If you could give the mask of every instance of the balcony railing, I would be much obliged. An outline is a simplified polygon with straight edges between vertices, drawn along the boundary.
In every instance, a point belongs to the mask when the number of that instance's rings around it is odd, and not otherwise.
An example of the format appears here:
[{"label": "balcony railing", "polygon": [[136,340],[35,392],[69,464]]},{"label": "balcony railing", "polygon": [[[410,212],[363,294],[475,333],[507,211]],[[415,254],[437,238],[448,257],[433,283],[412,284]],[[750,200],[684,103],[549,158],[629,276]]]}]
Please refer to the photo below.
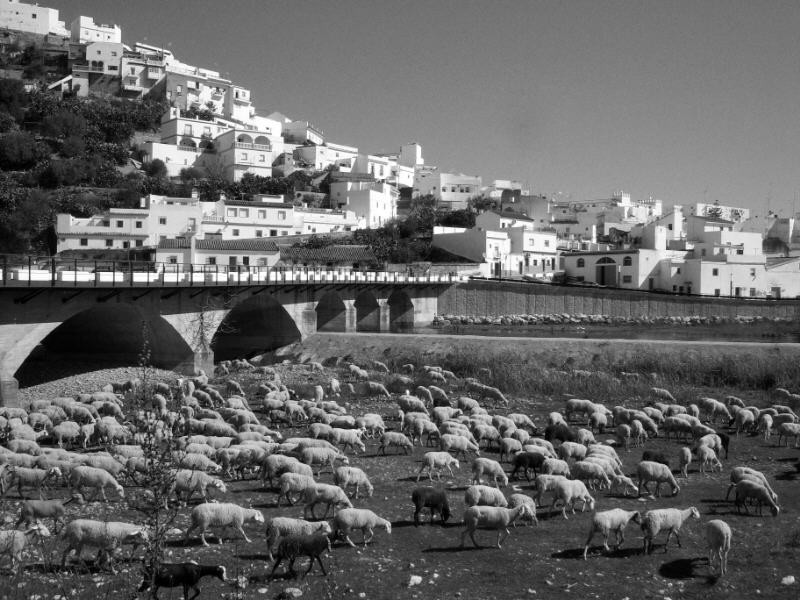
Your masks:
[{"label": "balcony railing", "polygon": [[369,270],[327,269],[304,267],[275,267],[240,265],[230,266],[222,265],[100,260],[72,260],[55,257],[25,257],[6,255],[0,257],[0,286],[12,288],[89,288],[93,287],[112,288],[251,286],[261,286],[290,284],[325,285],[356,284],[413,285],[452,284],[468,280],[468,276],[456,273],[440,274],[410,275],[406,272]]},{"label": "balcony railing", "polygon": [[239,149],[246,149],[262,151],[267,151],[267,152],[271,151],[271,146],[262,144],[247,143],[241,142],[235,142],[235,147]]},{"label": "balcony railing", "polygon": [[100,73],[104,72],[104,66],[92,66],[88,64],[84,64],[74,63],[72,66],[72,70],[75,71],[98,72]]}]

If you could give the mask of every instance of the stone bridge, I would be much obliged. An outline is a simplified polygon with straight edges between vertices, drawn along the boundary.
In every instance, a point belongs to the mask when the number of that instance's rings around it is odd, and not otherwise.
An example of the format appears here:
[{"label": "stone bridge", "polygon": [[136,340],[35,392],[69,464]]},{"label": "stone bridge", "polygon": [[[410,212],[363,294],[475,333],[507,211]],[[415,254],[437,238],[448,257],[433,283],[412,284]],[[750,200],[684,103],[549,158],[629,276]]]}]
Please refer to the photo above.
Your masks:
[{"label": "stone bridge", "polygon": [[214,361],[252,356],[289,344],[317,331],[338,332],[407,332],[430,324],[437,311],[438,298],[442,291],[459,280],[456,276],[436,275],[418,277],[386,272],[271,271],[263,276],[243,273],[105,273],[83,274],[19,268],[16,272],[5,272],[0,279],[0,404],[15,405],[18,386],[45,380],[44,371],[56,372],[66,364],[84,363],[93,368],[138,364],[146,351],[151,365],[190,374],[201,368],[211,372]]}]

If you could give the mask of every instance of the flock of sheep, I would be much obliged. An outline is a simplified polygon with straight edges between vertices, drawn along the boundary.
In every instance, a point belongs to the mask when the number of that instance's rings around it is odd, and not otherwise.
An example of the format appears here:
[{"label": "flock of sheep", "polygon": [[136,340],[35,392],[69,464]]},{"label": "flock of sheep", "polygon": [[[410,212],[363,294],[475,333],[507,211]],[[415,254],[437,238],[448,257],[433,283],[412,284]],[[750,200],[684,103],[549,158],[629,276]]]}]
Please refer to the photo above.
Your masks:
[{"label": "flock of sheep", "polygon": [[[701,473],[721,469],[732,435],[754,431],[799,443],[800,425],[794,411],[800,398],[783,389],[777,392],[782,402],[760,410],[731,395],[722,401],[707,397],[684,406],[666,390],[652,387],[650,404],[640,409],[605,405],[572,397],[540,427],[527,414],[507,412],[508,402],[500,390],[473,379],[461,380],[441,367],[404,365],[393,375],[385,364],[347,365],[342,383],[318,363],[311,363],[309,375],[321,383],[287,387],[273,369],[236,361],[218,366],[219,385],[211,385],[204,374],[169,385],[161,381],[146,387],[138,380],[114,383],[94,393],[33,402],[27,409],[0,407],[0,493],[4,498],[14,490],[20,501],[15,529],[0,531],[0,549],[16,568],[32,538],[49,535],[48,520],[62,542],[62,568],[73,551],[82,565],[84,549],[96,549],[98,565],[114,570],[114,557],[124,545],[149,547],[151,533],[142,524],[96,520],[86,517],[86,499],[125,501],[127,489],[145,484],[153,466],[152,444],[163,450],[158,459],[169,461],[171,486],[163,502],[185,504],[196,494],[203,501],[190,509],[186,540],[196,533],[205,546],[207,531],[214,529],[220,544],[226,528],[250,544],[244,525],[263,526],[272,575],[284,560],[292,573],[296,558],[309,557],[308,573],[316,561],[325,574],[322,556],[337,538],[353,546],[352,533],[359,530],[365,547],[377,528],[392,532],[392,523],[369,509],[355,507],[360,495],[370,497],[375,489],[367,473],[349,460],[372,444],[376,455],[413,452],[417,444],[433,448],[424,452],[415,480],[427,475],[430,484],[410,489],[415,525],[426,508],[444,524],[452,515],[450,493],[438,483],[445,468],[452,478],[465,460],[470,462],[471,479],[463,497],[461,546],[481,528],[497,531],[497,548],[517,522],[538,523],[537,510],[548,505],[567,519],[579,502],[593,513],[582,557],[587,558],[593,538],[601,533],[606,552],[613,533],[617,549],[623,543],[625,529],[632,521],[641,527],[645,554],[661,531],[680,545],[679,532],[687,520],[701,518],[696,507],[654,509],[643,513],[602,506],[616,497],[596,498],[601,491],[639,497],[668,487],[673,498],[682,490],[670,466],[670,457],[646,449],[634,472],[626,476],[617,450],[645,446],[648,439],[659,435],[682,443],[677,453],[680,480],[688,480],[688,465],[697,462]],[[214,500],[232,481],[256,479],[277,491],[276,505],[302,503],[304,518],[273,516],[262,510]],[[763,473],[742,466],[731,469],[728,496],[733,492],[736,509],[749,512],[748,502],[779,515],[778,498]],[[225,568],[188,563],[164,564],[158,572],[145,571],[142,589],[183,585],[185,595],[206,574],[226,580]],[[732,529],[722,520],[710,520],[705,527],[710,565],[725,574]],[[386,413],[351,414],[337,401],[347,397],[373,398],[395,403]],[[260,375],[261,384],[248,393],[230,376],[238,370]],[[66,489],[68,498],[44,499],[55,488]],[[615,436],[615,444],[597,443],[595,433]],[[524,478],[532,487],[530,496],[514,483]],[[332,472],[333,484],[319,481],[324,470]],[[25,499],[32,491],[40,499]],[[481,455],[497,452],[496,459]],[[508,496],[501,490],[513,486]]]}]

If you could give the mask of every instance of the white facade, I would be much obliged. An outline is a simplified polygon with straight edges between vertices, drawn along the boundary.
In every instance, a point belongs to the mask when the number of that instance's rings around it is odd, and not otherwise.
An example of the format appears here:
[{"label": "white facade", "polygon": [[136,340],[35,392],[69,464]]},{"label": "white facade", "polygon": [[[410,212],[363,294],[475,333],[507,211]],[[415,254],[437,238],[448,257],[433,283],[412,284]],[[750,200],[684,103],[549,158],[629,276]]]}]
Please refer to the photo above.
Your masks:
[{"label": "white facade", "polygon": [[331,166],[345,166],[352,169],[353,164],[358,156],[358,149],[354,147],[328,142],[323,145],[310,145],[297,147],[294,152],[294,158],[314,170],[320,171]]},{"label": "white facade", "polygon": [[106,42],[121,43],[122,39],[120,26],[112,25],[96,24],[92,17],[81,16],[72,21],[70,28],[72,41],[81,43],[102,42]]},{"label": "white facade", "polygon": [[750,209],[742,207],[736,207],[717,204],[719,203],[697,203],[691,207],[691,215],[707,217],[715,215],[722,219],[732,221],[736,223],[750,219]]},{"label": "white facade", "polygon": [[331,202],[340,208],[353,212],[358,219],[362,220],[367,228],[377,228],[397,217],[397,199],[399,194],[395,188],[388,184],[375,181],[367,176],[346,177],[342,174],[338,174],[339,180],[332,181],[330,185]]},{"label": "white facade", "polygon": [[0,27],[20,31],[43,35],[51,34],[64,37],[69,37],[70,33],[65,26],[65,22],[59,20],[59,10],[50,8],[42,7],[35,4],[29,4],[13,0],[0,0]]},{"label": "white facade", "polygon": [[465,209],[468,205],[468,200],[480,194],[481,186],[481,177],[475,176],[440,172],[434,168],[418,168],[415,175],[414,196],[431,195],[435,197],[439,206],[449,210]]},{"label": "white facade", "polygon": [[279,155],[283,154],[283,139],[279,133],[275,134],[268,128],[262,129],[237,127],[221,134],[214,139],[215,150],[218,158],[218,163],[227,181],[239,181],[245,174],[249,173],[264,177],[271,177],[273,173],[273,163]]}]

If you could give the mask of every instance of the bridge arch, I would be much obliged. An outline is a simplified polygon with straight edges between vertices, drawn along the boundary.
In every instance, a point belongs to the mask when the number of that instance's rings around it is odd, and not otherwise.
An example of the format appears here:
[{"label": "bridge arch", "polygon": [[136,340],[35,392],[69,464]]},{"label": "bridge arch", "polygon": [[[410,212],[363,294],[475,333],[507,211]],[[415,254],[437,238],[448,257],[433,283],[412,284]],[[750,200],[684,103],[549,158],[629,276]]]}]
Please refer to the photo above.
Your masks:
[{"label": "bridge arch", "polygon": [[331,291],[324,294],[320,299],[315,309],[317,317],[317,331],[330,332],[346,332],[346,321],[347,309],[341,297],[335,292]]},{"label": "bridge arch", "polygon": [[281,303],[268,294],[258,294],[234,306],[221,321],[213,334],[211,345],[215,361],[230,360],[237,358],[248,358],[301,340],[301,334],[294,320]]},{"label": "bridge arch", "polygon": [[364,291],[357,296],[354,303],[356,318],[356,331],[368,331],[375,332],[380,331],[380,306],[373,293],[369,291]]},{"label": "bridge arch", "polygon": [[409,332],[413,330],[414,326],[414,305],[407,293],[396,289],[391,295],[388,300],[389,310],[390,332]]},{"label": "bridge arch", "polygon": [[146,341],[149,352],[148,364],[159,368],[174,369],[193,361],[194,353],[180,334],[160,315],[126,303],[113,303],[89,308],[78,312],[50,330],[42,330],[39,336],[29,336],[25,344],[17,349],[16,356],[19,363],[14,376],[23,387],[70,375],[98,369],[140,364]]}]

